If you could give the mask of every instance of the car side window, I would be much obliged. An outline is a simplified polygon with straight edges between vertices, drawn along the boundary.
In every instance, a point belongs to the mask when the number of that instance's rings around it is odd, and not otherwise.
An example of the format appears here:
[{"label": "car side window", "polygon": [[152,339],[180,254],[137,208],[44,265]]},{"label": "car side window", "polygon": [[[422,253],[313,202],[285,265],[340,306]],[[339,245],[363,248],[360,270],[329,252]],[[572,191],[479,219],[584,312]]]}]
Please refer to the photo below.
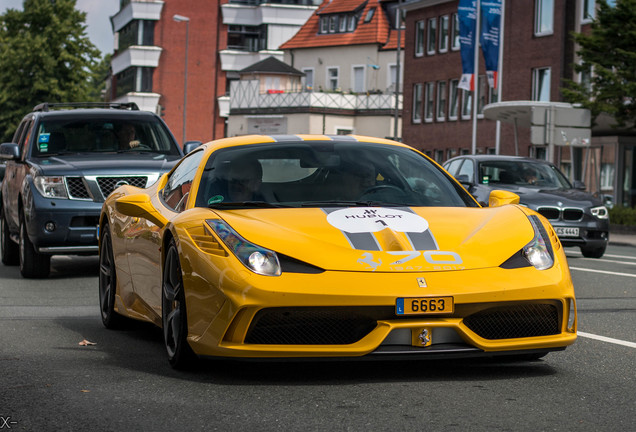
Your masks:
[{"label": "car side window", "polygon": [[456,176],[457,177],[463,175],[467,176],[470,181],[474,181],[474,169],[473,162],[470,160],[466,159],[459,170]]},{"label": "car side window", "polygon": [[17,142],[21,155],[24,156],[27,150],[28,144],[31,134],[33,127],[33,120],[28,120],[25,124],[16,142]]},{"label": "car side window", "polygon": [[450,174],[454,176],[462,161],[462,159],[458,159],[453,161],[451,161],[447,166],[446,164],[446,169]]},{"label": "car side window", "polygon": [[167,206],[178,212],[185,210],[190,189],[203,155],[203,151],[199,151],[186,156],[171,174],[162,192],[162,196]]}]

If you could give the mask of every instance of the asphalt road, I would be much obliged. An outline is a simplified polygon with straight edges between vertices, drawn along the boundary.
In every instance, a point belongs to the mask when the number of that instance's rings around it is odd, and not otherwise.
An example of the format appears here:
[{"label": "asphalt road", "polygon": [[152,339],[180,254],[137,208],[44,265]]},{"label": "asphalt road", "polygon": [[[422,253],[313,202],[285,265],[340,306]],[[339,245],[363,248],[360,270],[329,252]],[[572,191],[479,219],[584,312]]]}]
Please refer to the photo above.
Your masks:
[{"label": "asphalt road", "polygon": [[[54,258],[52,278],[44,280],[22,280],[16,267],[0,266],[0,430],[53,431],[181,431],[242,430],[368,431],[409,430],[443,431],[613,431],[634,430],[636,418],[636,246],[610,246],[603,260],[584,259],[576,249],[566,249],[577,294],[580,337],[573,346],[534,362],[507,363],[499,361],[317,362],[253,362],[205,361],[198,370],[185,373],[173,371],[166,361],[160,330],[141,323],[126,331],[109,331],[102,327],[98,311],[96,258]],[[86,339],[96,345],[79,346]]]}]

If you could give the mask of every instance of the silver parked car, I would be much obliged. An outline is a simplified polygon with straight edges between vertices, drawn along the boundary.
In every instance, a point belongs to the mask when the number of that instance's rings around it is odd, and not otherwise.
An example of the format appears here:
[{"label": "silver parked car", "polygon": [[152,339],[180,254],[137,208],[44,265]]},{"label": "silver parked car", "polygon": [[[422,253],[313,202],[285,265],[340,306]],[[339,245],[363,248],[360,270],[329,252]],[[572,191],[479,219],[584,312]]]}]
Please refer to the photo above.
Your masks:
[{"label": "silver parked car", "polygon": [[585,185],[579,181],[571,183],[556,166],[546,161],[522,157],[494,155],[465,155],[450,159],[444,164],[444,168],[466,187],[471,194],[483,205],[487,205],[490,192],[495,189],[508,190],[519,195],[520,203],[540,213],[550,221],[564,246],[578,246],[585,257],[599,258],[604,254],[609,238],[609,214],[601,199],[585,192]]}]

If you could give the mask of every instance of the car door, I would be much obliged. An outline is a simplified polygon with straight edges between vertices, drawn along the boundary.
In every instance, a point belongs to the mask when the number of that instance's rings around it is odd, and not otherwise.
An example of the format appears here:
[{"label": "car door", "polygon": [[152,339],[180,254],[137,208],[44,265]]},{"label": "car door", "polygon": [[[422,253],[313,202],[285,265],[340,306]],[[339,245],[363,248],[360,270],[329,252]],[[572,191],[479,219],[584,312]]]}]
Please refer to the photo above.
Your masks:
[{"label": "car door", "polygon": [[28,151],[28,144],[33,131],[34,121],[30,118],[24,120],[14,135],[13,142],[17,143],[20,151],[20,160],[7,161],[5,173],[5,178],[3,182],[3,195],[4,209],[11,231],[17,231],[20,223],[19,218],[19,197],[23,182],[29,170],[28,164],[25,162]]}]

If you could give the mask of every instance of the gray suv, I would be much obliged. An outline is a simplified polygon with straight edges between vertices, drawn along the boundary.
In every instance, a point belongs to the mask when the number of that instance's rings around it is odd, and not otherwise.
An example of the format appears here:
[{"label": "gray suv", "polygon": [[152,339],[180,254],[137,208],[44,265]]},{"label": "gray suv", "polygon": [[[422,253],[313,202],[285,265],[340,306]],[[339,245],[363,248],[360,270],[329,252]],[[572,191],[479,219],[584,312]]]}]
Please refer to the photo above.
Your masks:
[{"label": "gray suv", "polygon": [[11,142],[0,144],[0,156],[6,163],[5,174],[2,184],[2,198],[0,210],[0,259],[6,266],[19,264],[21,273],[25,278],[41,278],[49,276],[51,255],[98,254],[97,229],[100,210],[105,199],[118,185],[128,184],[139,187],[147,187],[157,180],[162,173],[169,171],[184,154],[166,124],[155,114],[139,110],[135,104],[94,103],[60,104],[45,103],[37,106],[23,118]]},{"label": "gray suv", "polygon": [[444,164],[444,168],[467,188],[470,193],[483,205],[487,205],[490,192],[496,189],[506,190],[516,193],[520,198],[520,204],[535,210],[549,220],[563,245],[579,247],[585,257],[600,258],[605,252],[609,237],[609,214],[601,199],[585,192],[585,185],[578,180],[571,184],[556,166],[546,161],[523,157],[492,155],[467,155],[450,159]]}]

